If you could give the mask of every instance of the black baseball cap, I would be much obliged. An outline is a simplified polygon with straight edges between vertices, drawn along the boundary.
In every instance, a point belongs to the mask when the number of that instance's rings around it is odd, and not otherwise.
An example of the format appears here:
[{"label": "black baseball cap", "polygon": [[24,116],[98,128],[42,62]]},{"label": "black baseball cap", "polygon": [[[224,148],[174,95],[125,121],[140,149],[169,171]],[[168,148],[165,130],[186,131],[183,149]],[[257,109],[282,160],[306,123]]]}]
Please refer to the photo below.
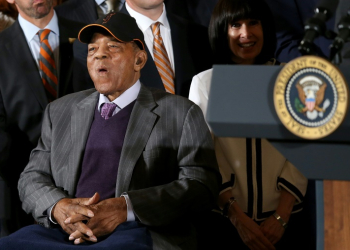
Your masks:
[{"label": "black baseball cap", "polygon": [[78,35],[78,39],[83,43],[90,43],[94,33],[99,32],[102,30],[108,31],[114,38],[121,42],[129,42],[134,41],[138,45],[140,49],[144,50],[145,48],[144,36],[141,30],[139,29],[135,19],[129,15],[118,12],[111,12],[103,17],[99,19],[94,23],[86,26],[81,29]]}]

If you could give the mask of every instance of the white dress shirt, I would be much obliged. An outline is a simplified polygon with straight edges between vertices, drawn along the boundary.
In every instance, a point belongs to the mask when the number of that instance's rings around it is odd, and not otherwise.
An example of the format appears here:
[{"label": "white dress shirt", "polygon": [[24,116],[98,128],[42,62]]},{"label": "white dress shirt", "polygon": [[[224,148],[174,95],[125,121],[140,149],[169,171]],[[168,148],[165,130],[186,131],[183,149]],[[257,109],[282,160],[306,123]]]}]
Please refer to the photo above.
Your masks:
[{"label": "white dress shirt", "polygon": [[[40,42],[38,33],[41,29],[30,22],[26,20],[19,14],[18,17],[18,21],[23,31],[29,47],[31,51],[32,55],[34,59],[37,64],[40,75],[42,75],[42,73],[39,69]],[[57,72],[57,76],[59,76],[59,32],[58,19],[55,11],[53,17],[44,29],[50,29],[51,31],[48,37],[48,41],[52,49],[56,66]]]},{"label": "white dress shirt", "polygon": [[160,31],[163,41],[165,47],[173,70],[176,75],[173,49],[171,35],[171,29],[166,14],[166,10],[163,2],[163,11],[160,17],[155,21],[137,12],[130,7],[126,1],[126,8],[130,15],[135,18],[138,26],[143,33],[145,42],[148,49],[153,59],[154,59],[153,50],[153,42],[154,38],[151,27],[153,23],[159,22],[161,23],[160,27]]}]

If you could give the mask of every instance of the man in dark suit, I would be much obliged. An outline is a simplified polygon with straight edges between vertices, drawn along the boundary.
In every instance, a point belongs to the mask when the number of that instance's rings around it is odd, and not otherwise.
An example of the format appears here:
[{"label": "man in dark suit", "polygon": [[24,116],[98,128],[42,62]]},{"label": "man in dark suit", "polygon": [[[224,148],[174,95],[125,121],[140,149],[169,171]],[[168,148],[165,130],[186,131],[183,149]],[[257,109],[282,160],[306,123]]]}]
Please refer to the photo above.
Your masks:
[{"label": "man in dark suit", "polygon": [[28,161],[30,152],[36,145],[39,137],[43,112],[48,102],[48,94],[42,80],[43,74],[39,67],[40,55],[40,43],[38,31],[44,29],[50,29],[49,39],[57,71],[58,84],[56,92],[57,98],[73,91],[73,86],[71,80],[73,60],[72,42],[77,36],[79,29],[84,25],[62,19],[57,17],[52,7],[52,0],[47,0],[37,3],[22,0],[20,1],[8,0],[9,3],[15,3],[19,12],[18,20],[9,28],[0,34],[0,48],[1,52],[0,61],[1,68],[0,73],[0,174],[10,187],[12,204],[0,204],[11,208],[11,217],[8,223],[9,231],[12,232],[22,226],[33,222],[32,217],[28,222],[21,208],[17,190],[17,183],[20,175]]},{"label": "man in dark suit", "polygon": [[147,86],[153,87],[165,90],[163,82],[153,58],[153,37],[150,25],[160,21],[160,31],[174,74],[175,94],[188,97],[190,84],[193,76],[207,69],[211,68],[212,64],[212,54],[209,43],[207,31],[205,27],[192,23],[184,19],[167,12],[162,0],[153,1],[145,0],[127,0],[120,12],[129,14],[136,19],[137,24],[144,34],[146,43],[146,51],[149,59],[144,68],[141,75],[141,82]]},{"label": "man in dark suit", "polygon": [[[27,227],[0,241],[0,248],[15,248],[29,240],[28,249],[70,249],[75,246],[67,241],[68,236],[76,245],[88,241],[97,242],[91,249],[107,246],[112,249],[196,249],[195,232],[191,223],[193,216],[200,211],[212,208],[217,199],[220,176],[216,163],[212,139],[200,108],[185,98],[154,89],[150,90],[139,82],[140,72],[147,60],[143,35],[133,18],[121,13],[110,13],[103,19],[99,19],[95,25],[88,25],[79,33],[79,40],[89,44],[88,69],[97,91],[89,90],[66,96],[49,104],[45,112],[41,135],[37,148],[33,150],[30,160],[19,181],[19,190],[24,210],[32,214],[39,224],[49,227],[57,222],[67,234],[58,230],[48,230],[38,225]],[[150,245],[146,233],[139,237],[130,231],[126,233],[124,229],[132,224],[134,229],[150,232],[152,241]],[[115,240],[115,236],[127,234],[123,239]]]}]

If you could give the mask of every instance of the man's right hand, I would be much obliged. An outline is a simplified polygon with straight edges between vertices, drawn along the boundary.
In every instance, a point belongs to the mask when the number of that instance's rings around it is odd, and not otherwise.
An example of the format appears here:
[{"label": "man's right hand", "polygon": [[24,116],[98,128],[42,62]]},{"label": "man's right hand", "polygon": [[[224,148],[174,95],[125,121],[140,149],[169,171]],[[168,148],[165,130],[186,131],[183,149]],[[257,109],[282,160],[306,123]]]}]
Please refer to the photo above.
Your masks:
[{"label": "man's right hand", "polygon": [[[94,213],[86,206],[98,203],[100,198],[97,192],[93,197],[89,198],[77,198],[73,199],[65,198],[59,201],[53,208],[51,213],[52,217],[62,228],[66,232],[70,235],[71,234],[76,231],[80,231],[82,234],[86,235],[89,240],[95,242],[98,240],[93,234],[92,230],[87,226],[85,225],[84,220],[88,220],[94,216]],[[68,217],[74,216],[75,215],[80,215],[82,220],[71,224],[66,224],[65,221]]]}]

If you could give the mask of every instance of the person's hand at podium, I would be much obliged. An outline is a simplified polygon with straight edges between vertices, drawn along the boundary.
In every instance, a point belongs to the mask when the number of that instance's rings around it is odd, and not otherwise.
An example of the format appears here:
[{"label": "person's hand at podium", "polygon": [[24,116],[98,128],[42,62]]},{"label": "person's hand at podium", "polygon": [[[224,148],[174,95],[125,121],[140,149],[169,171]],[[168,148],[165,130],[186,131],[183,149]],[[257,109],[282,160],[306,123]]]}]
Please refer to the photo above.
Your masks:
[{"label": "person's hand at podium", "polygon": [[[271,242],[263,232],[261,227],[253,220],[245,214],[239,206],[237,202],[234,202],[229,205],[227,213],[228,218],[235,227],[245,245],[249,247],[250,249],[255,250],[259,250],[263,249],[274,250],[275,248]],[[219,202],[220,207],[223,207],[231,197],[231,190],[227,190],[227,191],[221,194],[220,193]]]},{"label": "person's hand at podium", "polygon": [[268,240],[274,245],[275,244],[280,240],[283,235],[285,230],[283,226],[272,216],[271,216],[264,221],[263,221],[261,225],[260,224],[260,229]]},{"label": "person's hand at podium", "polygon": [[[272,244],[276,244],[280,240],[284,233],[288,223],[296,200],[294,196],[283,188],[281,190],[281,195],[279,200],[279,204],[275,214],[266,219],[260,226],[262,231]],[[274,215],[280,216],[279,221]]]}]

